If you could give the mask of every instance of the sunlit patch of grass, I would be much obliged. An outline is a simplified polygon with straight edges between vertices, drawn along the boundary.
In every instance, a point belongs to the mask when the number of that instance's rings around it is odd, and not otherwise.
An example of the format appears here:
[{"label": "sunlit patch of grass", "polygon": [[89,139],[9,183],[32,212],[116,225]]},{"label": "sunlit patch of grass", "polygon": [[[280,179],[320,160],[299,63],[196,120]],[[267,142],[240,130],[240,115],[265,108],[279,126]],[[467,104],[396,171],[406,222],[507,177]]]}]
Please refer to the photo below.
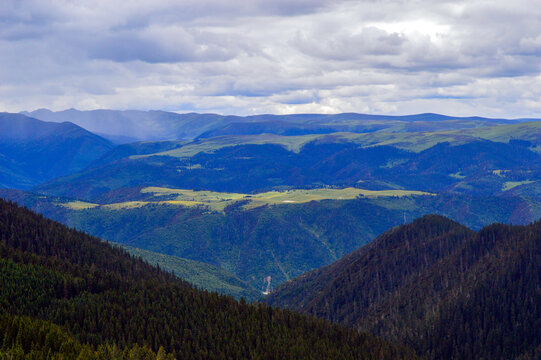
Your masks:
[{"label": "sunlit patch of grass", "polygon": [[297,152],[307,143],[312,141],[322,136],[322,135],[283,136],[271,134],[263,134],[259,135],[249,135],[223,136],[209,139],[197,140],[178,148],[153,154],[131,156],[130,158],[134,159],[152,156],[168,156],[182,158],[191,157],[199,153],[211,153],[223,148],[228,147],[242,145],[256,145],[273,144],[280,145],[290,151]]},{"label": "sunlit patch of grass", "polygon": [[129,209],[138,208],[139,208],[146,205],[150,203],[151,202],[141,201],[126,201],[128,202],[115,203],[104,205],[101,207],[113,210]]},{"label": "sunlit patch of grass", "polygon": [[56,204],[71,210],[81,210],[93,208],[99,206],[98,204],[91,203],[80,201],[69,201],[71,202],[61,203]]},{"label": "sunlit patch of grass", "polygon": [[496,169],[498,170],[494,170],[491,172],[495,175],[502,177],[507,173],[510,173],[511,171],[512,170],[508,170]]},{"label": "sunlit patch of grass", "polygon": [[449,175],[449,176],[457,179],[463,179],[467,177],[463,175],[459,172],[456,173],[450,174]]},{"label": "sunlit patch of grass", "polygon": [[434,195],[426,192],[406,190],[385,190],[377,191],[354,188],[335,189],[333,188],[309,189],[301,189],[282,191],[273,191],[255,194],[225,193],[209,191],[200,191],[152,187],[148,187],[141,190],[142,193],[150,193],[157,197],[175,195],[176,199],[165,201],[156,201],[162,204],[167,204],[189,206],[195,206],[204,205],[215,211],[223,211],[225,207],[239,201],[246,200],[250,201],[242,206],[246,209],[267,205],[292,204],[304,203],[312,201],[331,200],[345,200],[354,199],[360,196],[367,197],[400,197],[414,195]]},{"label": "sunlit patch of grass", "polygon": [[230,200],[238,200],[242,199],[247,196],[246,194],[234,193],[218,192],[202,190],[201,191],[182,189],[177,189],[157,187],[148,187],[141,189],[141,193],[150,193],[156,196],[164,196],[175,195],[177,196],[176,200],[181,201],[195,201],[208,202]]},{"label": "sunlit patch of grass", "polygon": [[534,182],[536,181],[526,180],[524,181],[510,181],[503,183],[502,187],[502,191],[506,191],[521,185],[529,184]]}]

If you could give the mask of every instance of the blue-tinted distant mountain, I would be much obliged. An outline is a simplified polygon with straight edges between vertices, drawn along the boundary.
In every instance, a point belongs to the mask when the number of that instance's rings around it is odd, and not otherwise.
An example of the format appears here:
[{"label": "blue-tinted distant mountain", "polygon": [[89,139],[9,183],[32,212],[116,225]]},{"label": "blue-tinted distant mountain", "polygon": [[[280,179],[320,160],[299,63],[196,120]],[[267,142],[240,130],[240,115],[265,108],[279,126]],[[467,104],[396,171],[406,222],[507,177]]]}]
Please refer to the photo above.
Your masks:
[{"label": "blue-tinted distant mountain", "polygon": [[492,122],[501,124],[502,123],[530,121],[534,121],[537,119],[514,119],[512,120],[500,118],[488,118],[476,116],[468,117],[456,117],[433,113],[426,113],[407,115],[382,115],[353,113],[341,113],[337,114],[299,114],[281,115],[267,114],[248,116],[251,121],[259,121],[276,120],[280,119],[285,120],[301,122],[310,121],[327,122],[331,123],[355,120],[362,120],[366,121],[370,120],[401,121],[405,122],[426,121],[446,121],[450,120],[473,121]]},{"label": "blue-tinted distant mountain", "polygon": [[510,120],[475,117],[454,117],[437,114],[423,114],[399,116],[376,115],[352,113],[332,114],[310,114],[276,115],[267,114],[250,116],[229,116],[214,114],[187,113],[183,114],[162,111],[110,110],[102,110],[82,111],[71,109],[55,112],[45,109],[40,109],[32,112],[24,112],[24,114],[46,121],[62,122],[69,121],[106,138],[116,143],[126,143],[136,141],[193,139],[199,137],[206,138],[225,135],[253,135],[265,133],[284,135],[325,134],[336,132],[351,132],[360,133],[384,130],[388,132],[409,132],[463,129],[494,125],[508,124],[533,120],[529,119]]},{"label": "blue-tinted distant mountain", "polygon": [[113,148],[112,143],[72,123],[55,123],[42,121],[19,114],[0,113],[0,187],[27,188],[45,181],[79,171]]}]

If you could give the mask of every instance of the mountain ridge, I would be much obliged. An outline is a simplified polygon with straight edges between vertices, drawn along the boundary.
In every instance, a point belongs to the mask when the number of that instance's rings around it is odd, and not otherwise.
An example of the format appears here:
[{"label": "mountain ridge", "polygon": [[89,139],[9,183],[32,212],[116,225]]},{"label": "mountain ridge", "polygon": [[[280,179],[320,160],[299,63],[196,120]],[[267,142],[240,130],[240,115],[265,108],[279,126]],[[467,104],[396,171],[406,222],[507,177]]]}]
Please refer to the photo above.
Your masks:
[{"label": "mountain ridge", "polygon": [[474,232],[442,217],[426,216],[407,225],[403,225],[382,234],[376,240],[328,266],[305,274],[284,284],[268,296],[267,302],[321,317],[345,325],[371,332],[386,339],[406,343],[418,351],[419,355],[434,359],[475,358],[507,359],[539,356],[541,333],[536,324],[541,316],[541,291],[541,221],[523,226],[493,224]]},{"label": "mountain ridge", "polygon": [[[273,130],[272,124],[276,125],[276,121],[284,122],[290,127],[301,127],[293,132],[300,133],[326,133],[355,129],[345,125],[356,120],[360,131],[370,129],[364,123],[369,122],[374,123],[375,129],[388,128],[389,124],[381,126],[381,122],[387,123],[392,121],[394,125],[401,123],[422,123],[457,122],[467,127],[486,125],[517,123],[535,119],[509,119],[487,118],[475,116],[471,117],[458,117],[429,113],[406,115],[377,115],[354,113],[328,114],[298,114],[280,115],[266,114],[242,116],[234,115],[223,115],[211,113],[179,113],[156,110],[143,111],[139,110],[110,110],[104,109],[84,111],[70,109],[54,112],[47,109],[40,109],[32,111],[25,111],[21,113],[48,121],[70,121],[91,131],[121,143],[128,141],[171,140],[192,139],[226,128],[234,124],[244,124],[249,127],[270,125],[270,133],[282,133],[279,126]],[[236,131],[241,134],[246,131]]]}]

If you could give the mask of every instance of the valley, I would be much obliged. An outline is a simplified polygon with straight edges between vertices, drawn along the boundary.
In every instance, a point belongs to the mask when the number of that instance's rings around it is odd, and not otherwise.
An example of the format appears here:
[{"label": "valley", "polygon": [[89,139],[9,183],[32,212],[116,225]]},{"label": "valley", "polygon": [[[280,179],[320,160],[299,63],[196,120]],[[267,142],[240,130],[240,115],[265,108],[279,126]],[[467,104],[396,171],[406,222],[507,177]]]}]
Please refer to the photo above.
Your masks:
[{"label": "valley", "polygon": [[417,359],[416,355],[410,349],[383,341],[370,335],[335,326],[327,322],[288,311],[271,308],[260,303],[253,305],[226,296],[199,290],[171,274],[129,255],[125,251],[9,203],[0,200],[0,275],[2,279],[0,290],[0,336],[2,340],[0,351],[2,357],[36,358],[123,359],[199,359],[201,354],[213,358],[279,357],[285,359],[310,359],[314,357],[330,359]]},{"label": "valley", "polygon": [[[494,222],[525,224],[540,218],[541,156],[536,150],[541,143],[538,121],[516,121],[476,118],[460,119],[431,114],[385,118],[360,114],[284,116],[232,118],[202,114],[178,115],[161,112],[158,118],[147,117],[146,127],[153,121],[172,123],[186,119],[190,125],[201,120],[206,132],[186,139],[155,140],[108,146],[110,151],[86,151],[92,159],[83,169],[49,180],[30,189],[23,185],[17,190],[0,190],[0,195],[66,224],[112,242],[188,261],[202,262],[218,268],[237,279],[228,294],[255,298],[253,290],[266,291],[268,275],[272,278],[272,288],[307,271],[326,265],[370,241],[389,228],[431,213],[448,216],[475,229]],[[148,114],[110,112],[104,119],[118,121],[128,130],[137,133],[143,125],[132,121]],[[312,131],[315,123],[322,127],[346,124],[359,132]],[[205,287],[210,290],[229,288],[214,279]],[[83,125],[96,113],[67,113],[86,116]],[[300,131],[284,133],[287,123]],[[51,113],[46,120],[66,120]],[[155,256],[143,252],[150,259],[155,263]]]},{"label": "valley", "polygon": [[[202,132],[187,138],[166,138],[116,144],[119,134],[111,134],[108,140],[76,130],[75,141],[68,144],[70,156],[84,153],[84,162],[42,180],[25,180],[0,190],[0,197],[15,202],[52,219],[96,237],[200,289],[254,302],[264,302],[298,311],[370,333],[389,341],[404,344],[423,357],[442,358],[450,345],[442,340],[436,327],[430,332],[422,326],[445,318],[481,285],[472,285],[451,301],[439,304],[436,300],[456,293],[456,279],[443,277],[442,262],[456,265],[456,253],[467,246],[492,223],[528,224],[541,218],[541,139],[538,121],[516,121],[488,119],[451,119],[432,114],[386,119],[366,118],[361,114],[344,114],[333,117],[318,116],[235,118],[190,114],[189,121],[203,121]],[[22,157],[9,152],[0,164],[10,171],[2,173],[15,182],[18,178],[37,179]],[[515,356],[533,353],[536,342],[530,337],[520,335],[525,344],[505,354]],[[42,152],[60,145],[25,134],[17,143],[34,143]],[[361,266],[365,274],[357,278],[351,264],[359,264],[358,256],[374,259]],[[475,344],[495,349],[486,356],[502,357],[505,350],[491,343]],[[444,290],[415,276],[437,278],[446,283]],[[457,357],[471,357],[468,349],[452,345]],[[124,127],[134,126],[132,136],[141,129],[122,113]],[[367,282],[368,295],[348,284]],[[81,147],[80,133],[92,140],[92,147]],[[45,166],[59,160],[53,151],[50,159],[39,160]],[[437,318],[430,317],[428,304],[436,304]],[[415,293],[416,304],[409,303],[405,294]],[[176,348],[167,341],[160,341],[169,352]],[[404,318],[396,307],[408,309]],[[143,351],[158,351],[160,347],[152,346]],[[178,116],[159,114],[172,121]],[[43,122],[44,129],[57,125]],[[12,144],[9,136],[0,143]],[[389,320],[376,320],[383,313]],[[43,125],[36,119],[25,121]],[[332,304],[331,310],[320,304]],[[33,313],[16,313],[23,317]]]}]

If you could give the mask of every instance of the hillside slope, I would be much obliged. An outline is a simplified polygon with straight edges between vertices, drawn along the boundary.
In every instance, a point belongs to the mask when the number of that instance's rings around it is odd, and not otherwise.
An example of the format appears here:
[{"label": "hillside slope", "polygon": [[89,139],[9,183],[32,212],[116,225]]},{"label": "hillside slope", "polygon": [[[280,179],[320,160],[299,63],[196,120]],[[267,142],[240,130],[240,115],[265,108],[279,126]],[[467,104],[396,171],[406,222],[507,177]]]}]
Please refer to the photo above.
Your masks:
[{"label": "hillside slope", "polygon": [[[44,215],[103,239],[155,252],[208,263],[230,272],[260,291],[265,291],[267,283],[262,280],[270,275],[272,288],[304,272],[327,265],[372,240],[379,234],[391,227],[404,223],[404,218],[409,220],[431,213],[443,214],[476,230],[493,222],[527,223],[541,217],[541,209],[533,207],[538,198],[532,191],[518,193],[524,187],[532,188],[532,184],[513,187],[514,194],[509,193],[504,196],[473,196],[450,194],[436,196],[374,197],[365,196],[350,200],[327,200],[243,208],[251,203],[233,202],[221,211],[213,211],[196,202],[196,206],[187,207],[188,201],[181,201],[175,206],[175,193],[172,202],[161,203],[170,195],[154,197],[150,194],[142,194],[136,189],[126,189],[126,193],[117,193],[117,197],[143,195],[147,201],[123,202],[107,205],[92,204],[20,191],[0,190],[0,197],[12,200]],[[186,192],[189,196],[216,196],[207,192]],[[214,206],[229,202],[219,201],[209,205]]]},{"label": "hillside slope", "polygon": [[76,172],[81,170],[113,148],[110,142],[72,123],[48,123],[19,114],[0,113],[0,187],[6,187],[24,189],[54,178]]},{"label": "hillside slope", "polygon": [[374,333],[385,338],[403,342],[415,348],[419,354],[432,359],[461,359],[470,358],[507,359],[539,356],[541,340],[541,221],[527,226],[490,225],[476,233],[445,218],[437,216],[426,216],[410,224],[393,229],[381,235],[370,244],[359,249],[333,264],[303,275],[281,286],[267,300],[269,304],[283,306]]},{"label": "hillside slope", "polygon": [[[65,331],[74,337],[74,341],[97,350],[104,346],[113,346],[123,349],[141,346],[159,353],[167,352],[180,359],[267,358],[294,359],[404,359],[415,358],[408,349],[385,343],[373,337],[331,325],[324,321],[261,305],[248,305],[225,296],[199,291],[171,275],[127,255],[124,251],[26,210],[0,200],[0,275],[2,282],[0,289],[0,313],[10,315],[10,323],[22,316],[45,321],[32,324],[32,320],[25,320],[32,330],[36,325],[45,330],[39,336],[45,336],[47,329],[55,324],[61,327],[58,337]],[[31,333],[12,326],[13,332],[26,336],[22,345],[17,337],[4,338],[0,352],[21,345],[18,351],[33,351]],[[62,349],[65,353],[78,346],[72,342],[72,347]],[[49,345],[57,337],[50,337],[43,346]]]},{"label": "hillside slope", "polygon": [[425,149],[418,152],[398,148],[401,143],[382,145],[358,144],[356,138],[345,138],[335,135],[319,138],[312,136],[231,136],[220,138],[204,139],[189,143],[156,143],[155,148],[172,149],[156,153],[144,153],[154,147],[149,144],[136,146],[113,152],[97,162],[95,167],[35,187],[35,191],[50,195],[76,198],[87,201],[98,201],[123,188],[155,186],[182,189],[199,189],[226,192],[248,193],[282,189],[324,187],[359,187],[370,190],[397,189],[437,192],[450,191],[474,194],[484,193],[495,194],[501,191],[506,181],[535,181],[541,178],[541,155],[536,150],[537,143],[514,140],[507,142],[496,142],[468,137],[459,142],[438,133],[432,134],[415,134],[416,139],[411,146]]},{"label": "hillside slope", "polygon": [[258,300],[263,296],[262,292],[255,289],[245,282],[239,279],[234,275],[218,267],[206,263],[153,252],[120,244],[128,253],[136,257],[140,257],[145,261],[152,265],[159,266],[162,270],[174,273],[174,274],[198,288],[231,296],[239,300],[243,298],[249,301]]}]

